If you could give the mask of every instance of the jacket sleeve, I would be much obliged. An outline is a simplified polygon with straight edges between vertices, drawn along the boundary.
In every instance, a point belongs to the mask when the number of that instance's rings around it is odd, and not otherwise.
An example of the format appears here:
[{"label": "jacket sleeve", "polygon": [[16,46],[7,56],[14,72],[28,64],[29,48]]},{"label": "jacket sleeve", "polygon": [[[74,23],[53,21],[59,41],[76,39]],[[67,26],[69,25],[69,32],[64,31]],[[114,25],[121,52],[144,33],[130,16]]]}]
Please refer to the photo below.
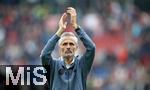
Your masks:
[{"label": "jacket sleeve", "polygon": [[51,54],[55,47],[57,42],[58,41],[60,37],[59,37],[56,35],[55,35],[50,38],[45,46],[42,51],[40,57],[42,61],[42,65],[50,65],[50,67],[53,63],[54,62],[52,57]]},{"label": "jacket sleeve", "polygon": [[78,36],[83,43],[86,49],[86,51],[80,59],[79,64],[81,67],[84,74],[87,75],[88,74],[90,70],[94,59],[95,53],[95,48],[96,48],[94,43],[84,31],[83,29],[79,27],[80,28],[78,28],[75,30]]}]

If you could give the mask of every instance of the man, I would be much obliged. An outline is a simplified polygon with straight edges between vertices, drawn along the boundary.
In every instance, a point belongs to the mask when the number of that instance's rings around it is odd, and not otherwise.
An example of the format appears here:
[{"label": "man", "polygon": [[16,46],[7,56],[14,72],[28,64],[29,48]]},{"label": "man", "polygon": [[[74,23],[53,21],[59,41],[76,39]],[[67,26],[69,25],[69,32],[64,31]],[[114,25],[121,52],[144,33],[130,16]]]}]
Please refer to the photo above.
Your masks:
[{"label": "man", "polygon": [[[93,61],[95,53],[95,45],[92,41],[83,30],[78,25],[76,21],[77,16],[76,11],[74,8],[70,7],[68,7],[67,10],[62,16],[59,22],[59,28],[55,35],[48,41],[41,53],[42,64],[50,74],[47,78],[48,78],[50,90],[86,90],[86,82],[87,76],[91,68]],[[70,21],[69,25],[74,28],[74,30],[80,39],[83,43],[86,49],[86,52],[81,57],[75,56],[78,46],[78,40],[76,36],[71,32],[65,32],[65,30],[67,26],[67,18],[69,14],[70,16]],[[51,54],[57,42],[58,42],[61,58],[57,60],[57,59],[52,58]],[[47,67],[48,65],[48,69]]]}]

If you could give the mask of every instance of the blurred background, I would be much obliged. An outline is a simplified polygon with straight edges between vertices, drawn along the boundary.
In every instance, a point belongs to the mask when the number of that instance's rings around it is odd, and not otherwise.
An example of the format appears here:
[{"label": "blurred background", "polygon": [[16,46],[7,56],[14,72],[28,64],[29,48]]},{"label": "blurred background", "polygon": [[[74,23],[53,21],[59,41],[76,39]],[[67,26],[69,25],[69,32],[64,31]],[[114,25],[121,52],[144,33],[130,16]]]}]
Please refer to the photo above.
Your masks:
[{"label": "blurred background", "polygon": [[[58,27],[58,22],[62,14],[69,5],[77,9],[78,17],[78,23],[87,33],[96,44],[96,54],[92,69],[88,77],[87,84],[88,90],[150,90],[150,0],[0,0],[0,65],[42,65],[39,57],[42,49],[50,37],[57,31]],[[32,86],[26,87],[19,86],[14,89],[19,90],[31,90],[34,88]],[[80,43],[80,48],[78,53],[81,54],[86,50],[84,49],[82,43]],[[53,54],[53,57],[59,57],[59,55],[57,46]],[[48,90],[47,86],[43,87],[35,88],[38,90]],[[3,70],[0,70],[0,77],[3,77]],[[5,90],[5,87],[1,87],[2,90]]]}]

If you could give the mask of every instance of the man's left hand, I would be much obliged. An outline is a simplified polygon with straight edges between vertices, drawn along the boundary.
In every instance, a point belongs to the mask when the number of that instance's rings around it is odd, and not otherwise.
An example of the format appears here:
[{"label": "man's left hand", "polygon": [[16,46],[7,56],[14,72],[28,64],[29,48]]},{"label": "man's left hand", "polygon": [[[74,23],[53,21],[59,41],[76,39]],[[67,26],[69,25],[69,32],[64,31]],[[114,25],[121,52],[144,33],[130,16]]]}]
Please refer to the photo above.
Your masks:
[{"label": "man's left hand", "polygon": [[77,22],[77,14],[75,9],[71,7],[68,7],[66,12],[69,14],[70,14],[71,18],[70,22],[71,26],[75,29],[78,27]]}]

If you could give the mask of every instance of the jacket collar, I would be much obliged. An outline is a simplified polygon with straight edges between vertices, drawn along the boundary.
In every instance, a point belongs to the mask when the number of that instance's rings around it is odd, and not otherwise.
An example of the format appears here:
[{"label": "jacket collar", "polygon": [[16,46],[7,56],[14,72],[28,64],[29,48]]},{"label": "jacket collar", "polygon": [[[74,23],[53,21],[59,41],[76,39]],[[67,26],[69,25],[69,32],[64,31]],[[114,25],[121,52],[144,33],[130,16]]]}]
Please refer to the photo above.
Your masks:
[{"label": "jacket collar", "polygon": [[[73,69],[75,65],[76,59],[78,56],[75,56],[73,59],[72,63],[68,69]],[[61,56],[60,59],[61,60],[60,63],[61,67],[65,69],[67,69],[66,66],[65,62]]]}]

